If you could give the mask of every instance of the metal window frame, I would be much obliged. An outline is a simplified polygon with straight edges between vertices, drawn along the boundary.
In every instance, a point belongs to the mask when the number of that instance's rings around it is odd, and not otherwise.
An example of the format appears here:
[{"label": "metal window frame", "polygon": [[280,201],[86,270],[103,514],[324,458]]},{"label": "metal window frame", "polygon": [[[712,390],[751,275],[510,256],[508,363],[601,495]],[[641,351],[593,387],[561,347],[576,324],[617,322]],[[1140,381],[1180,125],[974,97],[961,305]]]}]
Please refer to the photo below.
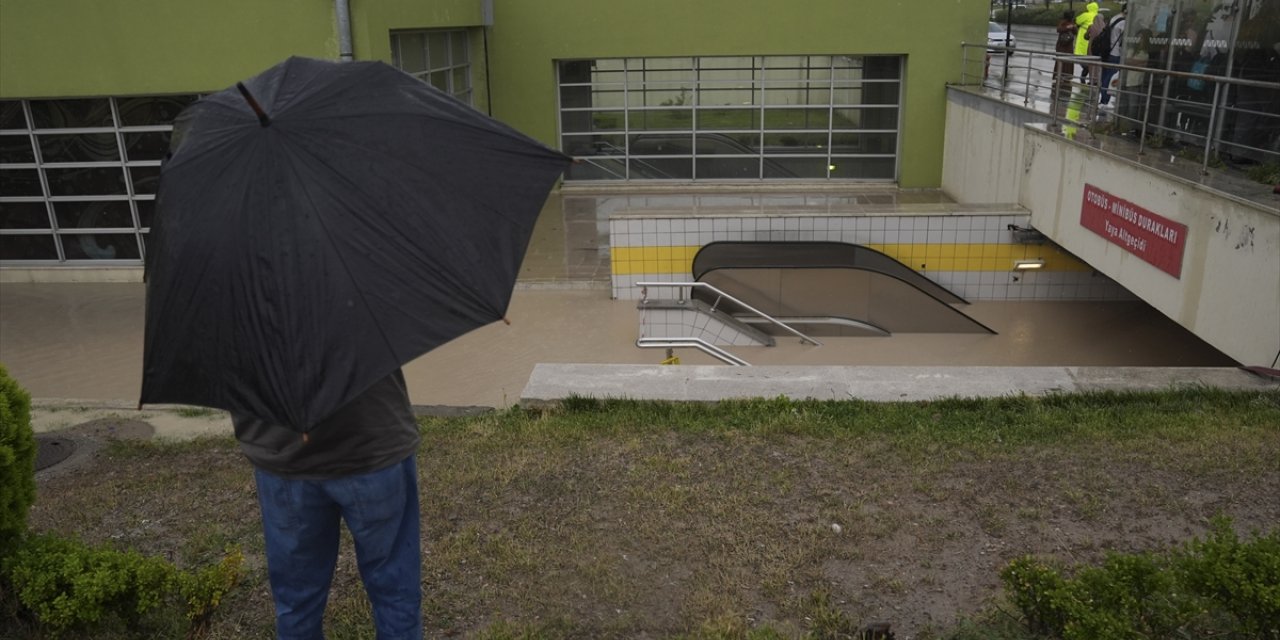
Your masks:
[{"label": "metal window frame", "polygon": [[[604,135],[623,136],[621,154],[601,154],[581,157],[586,160],[598,160],[622,163],[622,177],[611,179],[575,179],[566,181],[584,183],[641,180],[631,174],[634,161],[689,159],[692,165],[690,178],[644,178],[644,182],[810,182],[816,180],[850,182],[894,182],[900,177],[906,71],[905,56],[873,56],[896,58],[897,72],[895,78],[837,78],[841,70],[864,69],[867,55],[792,54],[788,55],[642,57],[585,59],[595,65],[606,61],[610,66],[607,73],[619,75],[606,82],[564,82],[561,75],[564,63],[584,61],[580,59],[556,60],[557,135],[563,148],[571,148],[569,141]],[[692,76],[690,80],[652,81],[669,91],[688,81],[691,100],[680,105],[652,105],[632,106],[632,93],[650,86],[649,73],[658,71],[690,71]],[[764,148],[763,139],[767,133],[826,133],[826,153],[769,154]],[[738,81],[749,84],[753,103],[740,105],[705,105],[700,102],[707,87],[731,89],[734,79],[704,79],[704,72],[720,71],[744,72],[751,77]],[[836,154],[831,151],[832,138],[838,133],[894,133],[894,150],[890,153]],[[756,134],[760,136],[760,151],[753,154],[698,154],[697,141],[700,133],[733,134]],[[893,176],[888,178],[837,178],[832,176],[833,161],[840,158],[890,158],[894,159]],[[634,154],[630,148],[632,137],[641,133],[690,134],[690,154]],[[826,111],[827,128],[823,129],[781,129],[767,127],[766,114],[771,111],[807,107]],[[836,110],[849,109],[894,109],[897,115],[895,129],[835,127]],[[748,178],[698,178],[698,159],[758,158],[756,176]],[[776,178],[765,177],[768,160],[826,157],[827,168],[824,177]],[[760,126],[754,128],[704,129],[699,127],[699,113],[711,109],[755,111]],[[835,101],[838,90],[890,83],[897,85],[897,102],[890,104],[844,103]],[[618,130],[565,132],[564,113],[622,113],[622,127]],[[633,115],[649,111],[669,111],[673,109],[688,110],[690,117],[689,129],[634,129]],[[825,90],[829,98],[826,105],[766,105],[770,85],[790,91],[812,87]],[[565,88],[585,88],[592,92],[593,106],[565,108],[561,104],[561,96]],[[796,79],[766,78],[771,60],[803,58],[806,66],[798,66],[792,59],[773,69],[795,70],[804,76]],[[734,58],[749,61],[752,65],[731,67],[703,64],[707,61]],[[621,104],[605,106],[594,105],[595,94],[617,94]],[[691,60],[690,66],[664,67],[663,60]],[[826,58],[827,66],[814,66],[814,58]],[[814,70],[823,70],[825,78],[811,79]],[[836,64],[841,58],[851,64]]]},{"label": "metal window frame", "polygon": [[[41,192],[38,196],[0,196],[0,202],[40,202],[44,204],[49,226],[43,229],[0,229],[1,236],[41,236],[50,238],[54,244],[56,257],[51,259],[0,260],[2,266],[139,266],[145,262],[147,249],[145,239],[151,228],[142,226],[138,203],[144,201],[154,202],[156,194],[144,194],[136,192],[132,168],[161,167],[162,160],[129,160],[125,141],[126,135],[132,133],[171,132],[173,125],[123,125],[118,100],[144,98],[161,99],[166,95],[149,96],[107,96],[111,112],[112,126],[51,128],[47,127],[35,128],[30,99],[14,99],[21,104],[26,129],[4,129],[5,133],[14,137],[25,135],[32,150],[33,162],[0,164],[0,168],[36,170]],[[98,161],[49,162],[44,159],[39,142],[40,135],[84,135],[89,134],[112,134],[117,146],[115,159]],[[48,173],[49,169],[117,168],[123,173],[124,193],[102,194],[52,195]],[[59,225],[55,209],[58,202],[104,202],[108,201],[127,202],[132,226],[128,227],[63,227]],[[68,259],[62,240],[64,236],[97,234],[132,235],[139,258],[92,259]]]}]

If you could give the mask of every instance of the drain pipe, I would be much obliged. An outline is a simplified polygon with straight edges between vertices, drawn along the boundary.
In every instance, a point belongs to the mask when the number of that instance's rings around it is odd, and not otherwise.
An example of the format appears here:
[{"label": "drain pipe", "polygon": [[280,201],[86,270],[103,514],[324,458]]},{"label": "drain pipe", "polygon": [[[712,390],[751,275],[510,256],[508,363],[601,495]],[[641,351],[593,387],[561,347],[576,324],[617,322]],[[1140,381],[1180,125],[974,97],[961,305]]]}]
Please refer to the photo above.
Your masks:
[{"label": "drain pipe", "polygon": [[348,62],[354,59],[352,48],[352,36],[349,0],[335,0],[335,8],[337,19],[337,28],[339,44],[339,59],[343,62]]}]

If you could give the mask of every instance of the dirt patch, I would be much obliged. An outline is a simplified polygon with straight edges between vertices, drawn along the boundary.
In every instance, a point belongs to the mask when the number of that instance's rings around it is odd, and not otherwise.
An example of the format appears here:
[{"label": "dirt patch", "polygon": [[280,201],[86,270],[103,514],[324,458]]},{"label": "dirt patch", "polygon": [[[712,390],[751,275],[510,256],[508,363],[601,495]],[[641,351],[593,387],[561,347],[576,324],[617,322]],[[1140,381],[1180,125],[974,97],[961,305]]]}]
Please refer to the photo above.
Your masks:
[{"label": "dirt patch", "polygon": [[90,462],[100,451],[105,443],[114,440],[147,440],[154,436],[155,430],[151,424],[138,420],[110,417],[90,420],[61,429],[37,434],[36,439],[39,445],[36,468],[38,481],[67,473]]},{"label": "dirt patch", "polygon": [[[768,625],[792,637],[813,625],[810,603],[820,598],[854,622],[888,621],[900,640],[921,639],[990,605],[999,595],[998,571],[1014,558],[1029,553],[1077,563],[1097,560],[1109,551],[1161,549],[1204,533],[1210,516],[1228,514],[1242,534],[1279,522],[1280,438],[1273,430],[1215,443],[1031,446],[999,454],[900,452],[884,437],[835,438],[662,432],[604,434],[565,439],[534,432],[515,435],[454,430],[426,434],[420,454],[426,620],[429,637],[467,637],[500,622],[544,631],[549,638],[663,638],[695,630],[708,621],[733,620],[747,627]],[[155,553],[187,563],[211,562],[231,543],[245,550],[251,577],[222,607],[210,630],[209,638],[269,637],[271,626],[252,473],[230,438],[178,445],[115,448],[66,474],[42,478],[30,521],[36,529],[74,532],[85,539]],[[333,638],[367,632],[371,627],[349,540],[344,540],[327,621]]]}]

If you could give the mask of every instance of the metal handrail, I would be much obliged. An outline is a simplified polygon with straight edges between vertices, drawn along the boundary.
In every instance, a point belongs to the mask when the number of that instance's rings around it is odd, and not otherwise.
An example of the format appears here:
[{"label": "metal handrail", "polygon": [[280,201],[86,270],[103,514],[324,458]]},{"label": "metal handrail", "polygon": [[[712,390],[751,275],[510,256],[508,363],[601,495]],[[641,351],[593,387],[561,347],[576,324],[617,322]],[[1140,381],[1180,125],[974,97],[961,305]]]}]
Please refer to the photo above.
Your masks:
[{"label": "metal handrail", "polygon": [[748,362],[700,338],[693,337],[681,338],[658,338],[654,337],[646,338],[637,338],[636,346],[640,348],[696,348],[728,364],[735,366],[752,366]]},{"label": "metal handrail", "polygon": [[720,298],[711,307],[714,311],[723,298],[742,307],[753,314],[773,324],[798,337],[803,342],[808,342],[816,346],[821,346],[820,342],[798,331],[786,324],[712,285],[701,282],[640,282],[634,285],[642,288],[641,304],[647,303],[647,287],[675,287],[680,288],[689,287],[691,291],[694,287],[706,289],[714,293]]},{"label": "metal handrail", "polygon": [[[1114,118],[1128,122],[1140,130],[1138,154],[1142,155],[1145,149],[1149,128],[1161,136],[1170,135],[1204,141],[1201,151],[1201,172],[1206,174],[1212,156],[1223,151],[1253,153],[1270,161],[1280,159],[1280,154],[1269,146],[1266,140],[1250,144],[1241,139],[1239,133],[1228,134],[1223,130],[1230,114],[1262,120],[1276,118],[1280,115],[1253,110],[1246,104],[1232,104],[1229,91],[1237,86],[1280,92],[1280,83],[1159,68],[1133,66],[1117,62],[1103,62],[1095,56],[1078,56],[1048,51],[996,45],[961,43],[963,55],[961,85],[969,84],[970,49],[982,49],[985,57],[990,52],[1019,53],[1026,64],[1016,67],[1027,73],[1023,105],[1038,111],[1043,108],[1032,104],[1033,88],[1049,90],[1048,115],[1058,124],[1062,88],[1080,86],[1073,75],[1065,77],[1060,74],[1061,62],[1090,67],[1143,74],[1142,85],[1122,85],[1110,91],[1114,97],[1134,100],[1141,113],[1116,111]],[[1197,80],[1213,84],[1213,91],[1206,91],[1203,100],[1168,94],[1174,80]],[[1097,92],[1102,88],[1096,84],[1100,71],[1091,75],[1081,111],[1082,118],[1067,118],[1081,123],[1092,122],[1097,111]],[[1173,107],[1177,113],[1188,109],[1205,122],[1204,133],[1183,128],[1181,119],[1171,125],[1167,120],[1165,111]],[[1037,69],[1032,65],[1037,59],[1050,62],[1053,70]],[[1006,70],[1003,86],[997,88],[1003,91],[1009,90],[1009,76]],[[980,86],[990,86],[984,70]],[[1158,94],[1155,90],[1158,78],[1164,88]],[[1068,100],[1075,103],[1081,97],[1073,93]],[[1040,78],[1041,82],[1032,82],[1033,75]],[[1042,82],[1051,76],[1052,82]]]}]

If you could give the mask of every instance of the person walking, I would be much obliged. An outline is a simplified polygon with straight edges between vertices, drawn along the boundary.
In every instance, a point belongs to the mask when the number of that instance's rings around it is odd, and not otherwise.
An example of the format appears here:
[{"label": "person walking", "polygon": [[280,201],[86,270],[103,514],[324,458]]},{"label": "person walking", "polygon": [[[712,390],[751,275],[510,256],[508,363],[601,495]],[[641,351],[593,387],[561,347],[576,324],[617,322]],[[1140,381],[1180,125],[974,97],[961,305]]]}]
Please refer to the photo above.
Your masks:
[{"label": "person walking", "polygon": [[423,631],[422,615],[420,510],[415,455],[420,438],[401,370],[394,371],[306,433],[233,412],[234,432],[244,455],[253,464],[264,533],[269,580],[275,608],[277,636],[282,640],[319,640],[324,637],[322,623],[337,558],[341,521],[345,522],[353,538],[358,568],[371,605],[378,640],[421,640]]}]

